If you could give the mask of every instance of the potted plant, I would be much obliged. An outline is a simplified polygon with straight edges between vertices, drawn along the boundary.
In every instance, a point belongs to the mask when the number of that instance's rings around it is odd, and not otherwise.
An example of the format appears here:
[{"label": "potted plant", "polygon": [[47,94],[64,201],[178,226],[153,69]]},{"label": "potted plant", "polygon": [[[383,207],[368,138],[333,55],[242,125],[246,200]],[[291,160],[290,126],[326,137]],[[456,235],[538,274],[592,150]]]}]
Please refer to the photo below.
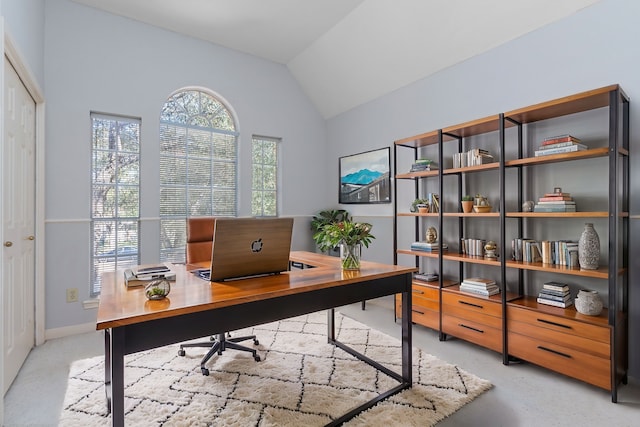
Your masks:
[{"label": "potted plant", "polygon": [[341,265],[344,270],[358,270],[360,267],[360,260],[362,245],[368,247],[371,242],[375,238],[371,233],[372,224],[366,223],[359,223],[346,220],[341,222],[328,224],[323,227],[322,231],[316,234],[321,240],[319,245],[326,247],[331,247],[340,246]]},{"label": "potted plant", "polygon": [[320,211],[317,215],[313,216],[311,223],[311,228],[313,232],[313,238],[318,248],[321,252],[329,254],[336,249],[336,245],[328,246],[325,243],[323,227],[329,224],[336,224],[340,222],[351,220],[348,211],[341,209],[334,209],[332,210],[326,210]]},{"label": "potted plant", "polygon": [[410,211],[413,212],[427,213],[429,210],[429,202],[427,199],[419,198],[418,198],[413,201],[411,206]]},{"label": "potted plant", "polygon": [[466,195],[462,196],[461,201],[462,211],[465,213],[469,213],[472,211],[474,203],[474,198],[470,195]]}]

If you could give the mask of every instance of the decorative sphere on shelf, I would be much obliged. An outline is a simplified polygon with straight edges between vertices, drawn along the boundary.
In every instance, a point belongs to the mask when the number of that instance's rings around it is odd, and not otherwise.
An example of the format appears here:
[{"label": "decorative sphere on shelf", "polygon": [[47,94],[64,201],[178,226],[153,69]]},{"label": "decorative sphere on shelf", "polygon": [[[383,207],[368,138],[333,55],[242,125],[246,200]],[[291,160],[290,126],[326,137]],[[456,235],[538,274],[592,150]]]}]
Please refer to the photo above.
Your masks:
[{"label": "decorative sphere on shelf", "polygon": [[532,212],[534,207],[534,202],[532,201],[525,201],[522,206],[522,212]]}]

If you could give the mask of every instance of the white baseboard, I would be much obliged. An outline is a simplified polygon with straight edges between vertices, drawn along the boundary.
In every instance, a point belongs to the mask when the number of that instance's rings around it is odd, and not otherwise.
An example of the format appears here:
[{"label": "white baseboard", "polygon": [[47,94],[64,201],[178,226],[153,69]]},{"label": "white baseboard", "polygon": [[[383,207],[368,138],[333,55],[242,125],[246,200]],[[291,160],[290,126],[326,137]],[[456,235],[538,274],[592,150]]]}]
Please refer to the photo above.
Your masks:
[{"label": "white baseboard", "polygon": [[50,329],[45,330],[45,340],[60,338],[68,336],[96,331],[96,324],[94,321],[89,323],[81,324],[58,328]]}]

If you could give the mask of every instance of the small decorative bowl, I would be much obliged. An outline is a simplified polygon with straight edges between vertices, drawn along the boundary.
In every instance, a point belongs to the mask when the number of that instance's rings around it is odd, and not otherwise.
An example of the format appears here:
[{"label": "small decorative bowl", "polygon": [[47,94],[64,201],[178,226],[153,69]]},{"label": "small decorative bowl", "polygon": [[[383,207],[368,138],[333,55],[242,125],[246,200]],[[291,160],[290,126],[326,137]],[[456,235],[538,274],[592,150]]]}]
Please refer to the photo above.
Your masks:
[{"label": "small decorative bowl", "polygon": [[479,213],[486,213],[491,211],[492,207],[490,206],[486,206],[474,205],[473,208],[474,212]]},{"label": "small decorative bowl", "polygon": [[145,286],[145,293],[146,297],[150,300],[157,300],[165,298],[169,294],[170,290],[170,282],[165,279],[157,279],[152,281]]}]

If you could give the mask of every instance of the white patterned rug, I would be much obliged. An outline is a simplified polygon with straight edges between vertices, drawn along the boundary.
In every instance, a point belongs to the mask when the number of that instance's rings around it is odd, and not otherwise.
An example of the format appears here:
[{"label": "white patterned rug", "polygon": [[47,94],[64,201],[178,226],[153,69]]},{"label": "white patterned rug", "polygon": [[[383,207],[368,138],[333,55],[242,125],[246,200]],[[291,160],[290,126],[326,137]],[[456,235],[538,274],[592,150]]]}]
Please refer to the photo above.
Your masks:
[{"label": "white patterned rug", "polygon": [[[397,385],[396,381],[327,342],[326,311],[236,331],[233,335],[256,334],[260,343],[258,347],[262,361],[256,363],[249,353],[229,349],[207,363],[211,376],[202,376],[199,366],[200,358],[206,353],[206,348],[187,348],[185,357],[177,356],[178,344],[125,356],[125,423],[130,426],[322,426],[376,395]],[[413,387],[396,394],[348,422],[348,426],[375,425],[430,426],[450,415],[491,387],[489,382],[414,348],[413,353]],[[111,425],[110,415],[106,411],[104,387],[104,356],[75,361],[70,370],[68,386],[59,423],[63,426],[92,426]],[[401,372],[401,341],[336,313],[337,339],[397,372]]]}]

